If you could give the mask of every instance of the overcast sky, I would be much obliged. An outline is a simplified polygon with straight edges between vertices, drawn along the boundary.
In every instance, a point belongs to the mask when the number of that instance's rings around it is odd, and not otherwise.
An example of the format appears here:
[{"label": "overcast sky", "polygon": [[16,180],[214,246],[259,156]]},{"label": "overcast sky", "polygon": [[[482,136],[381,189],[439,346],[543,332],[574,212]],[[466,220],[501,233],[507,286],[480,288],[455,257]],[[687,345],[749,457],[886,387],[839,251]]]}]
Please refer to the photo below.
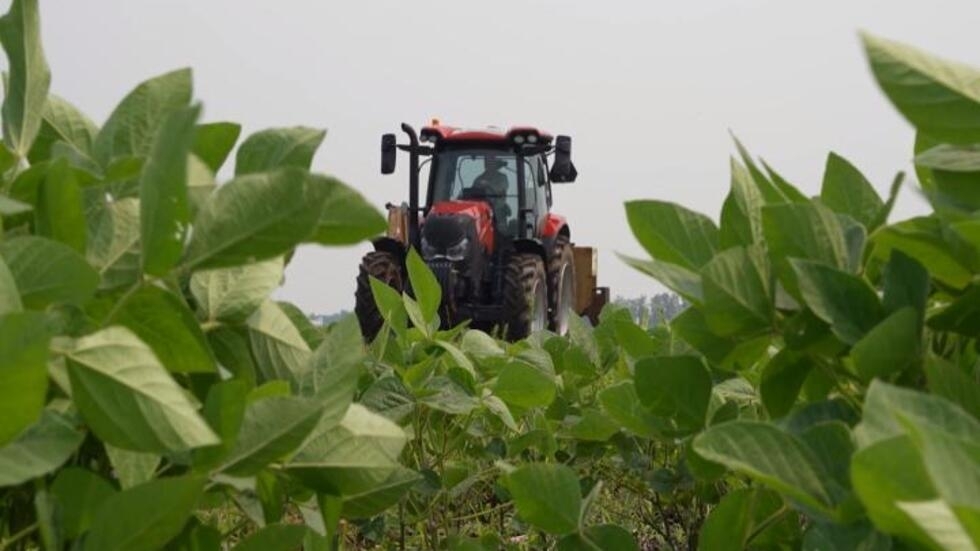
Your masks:
[{"label": "overcast sky", "polygon": [[[557,210],[569,217],[575,242],[601,247],[600,280],[619,295],[651,294],[661,287],[617,262],[613,251],[640,254],[623,215],[623,201],[635,198],[667,199],[716,217],[728,188],[729,130],[807,193],[817,195],[826,154],[831,148],[854,162],[884,194],[895,171],[910,168],[912,130],[881,96],[868,72],[856,33],[860,29],[917,45],[936,53],[980,66],[976,29],[980,26],[980,2],[905,0],[790,2],[784,0],[669,2],[654,1],[498,0],[491,2],[415,0],[332,2],[321,0],[42,0],[42,24],[47,56],[53,72],[52,91],[67,98],[100,123],[135,83],[183,65],[194,68],[195,96],[205,104],[205,119],[242,122],[245,134],[271,126],[305,125],[328,128],[327,140],[314,161],[315,169],[341,177],[378,205],[407,198],[407,172],[379,175],[379,137],[403,121],[422,126],[431,116],[462,126],[529,124],[572,136],[579,181],[556,189]],[[352,308],[353,280],[365,245],[346,249],[308,247],[301,250],[288,269],[282,296],[307,310],[325,313]],[[895,215],[907,216],[922,210],[920,199],[906,189]]]}]

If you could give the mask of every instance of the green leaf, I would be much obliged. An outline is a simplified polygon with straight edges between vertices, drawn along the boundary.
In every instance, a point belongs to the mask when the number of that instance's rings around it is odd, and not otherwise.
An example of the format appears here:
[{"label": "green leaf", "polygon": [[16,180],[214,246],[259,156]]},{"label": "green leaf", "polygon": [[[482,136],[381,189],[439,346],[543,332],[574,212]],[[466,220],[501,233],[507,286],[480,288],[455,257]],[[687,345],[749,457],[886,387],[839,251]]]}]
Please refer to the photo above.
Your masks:
[{"label": "green leaf", "polygon": [[[773,491],[763,488],[744,488],[735,490],[725,495],[719,503],[711,511],[705,520],[698,537],[698,549],[704,551],[719,549],[755,549],[763,546],[767,543],[783,542],[788,543],[797,535],[799,529],[793,525],[793,515],[785,515],[781,518],[775,517],[784,506],[783,499]],[[769,524],[775,518],[775,523]]]},{"label": "green leaf", "polygon": [[387,222],[374,206],[355,190],[336,179],[328,176],[311,175],[311,184],[323,187],[325,199],[318,223],[311,240],[322,245],[352,245],[380,234],[386,230]]},{"label": "green leaf", "polygon": [[639,549],[632,535],[625,528],[610,524],[587,527],[579,533],[566,536],[558,541],[558,551],[638,551]]},{"label": "green leaf", "polygon": [[919,262],[897,250],[893,250],[889,259],[883,270],[882,284],[883,290],[882,300],[886,313],[892,314],[906,307],[912,307],[918,312],[920,325],[921,318],[925,311],[930,289],[930,281],[928,272]]},{"label": "green leaf", "polygon": [[187,157],[187,192],[189,219],[195,219],[197,214],[210,199],[217,187],[214,173],[206,166],[202,160],[195,155],[192,154]]},{"label": "green leaf", "polygon": [[307,238],[313,231],[320,215],[323,198],[323,188],[307,184],[306,174],[298,169],[288,168],[266,173],[259,173],[238,177],[218,189],[198,214],[187,250],[185,262],[192,268],[197,269],[237,266],[282,255]]},{"label": "green leaf", "polygon": [[776,419],[785,416],[792,409],[807,378],[814,366],[811,358],[790,349],[783,349],[769,360],[763,371],[759,385],[759,391],[763,404],[772,419]]},{"label": "green leaf", "polygon": [[253,533],[244,539],[234,547],[234,551],[291,551],[301,548],[304,540],[309,530],[306,526],[293,524],[270,524]]},{"label": "green leaf", "polygon": [[442,289],[435,276],[413,247],[407,255],[406,263],[412,290],[426,324],[431,325],[435,320],[442,298]]},{"label": "green leaf", "polygon": [[969,267],[963,263],[963,259],[945,239],[941,222],[936,217],[919,217],[909,219],[881,229],[872,237],[877,248],[876,253],[883,258],[887,258],[893,250],[897,250],[914,259],[924,266],[932,276],[941,282],[958,289],[966,287],[972,279],[973,275]]},{"label": "green leaf", "polygon": [[61,519],[65,538],[70,539],[75,539],[87,530],[99,505],[117,492],[109,482],[95,473],[78,467],[70,467],[59,472],[51,486],[51,492],[57,501],[62,515]]},{"label": "green leaf", "polygon": [[802,551],[851,551],[857,549],[864,551],[890,551],[893,547],[893,543],[889,537],[876,530],[873,525],[868,522],[861,522],[849,525],[829,524],[818,523],[810,525],[805,532],[802,547]]},{"label": "green leaf", "polygon": [[556,392],[555,381],[546,374],[523,362],[515,361],[507,364],[499,374],[493,388],[493,393],[510,406],[522,408],[544,407],[548,405],[554,400]]},{"label": "green leaf", "polygon": [[980,286],[972,286],[964,294],[953,301],[941,310],[930,316],[927,323],[930,328],[939,331],[953,332],[970,337],[977,335],[980,330]]},{"label": "green leaf", "polygon": [[174,381],[149,347],[127,328],[110,327],[77,340],[66,355],[74,400],[86,422],[99,437],[108,443],[125,449],[160,453],[216,444],[220,441],[199,415],[181,387]]},{"label": "green leaf", "polygon": [[105,322],[128,328],[150,347],[163,366],[173,373],[207,373],[216,371],[216,366],[205,336],[196,319],[181,298],[166,290],[155,286],[144,286],[124,299],[115,306],[113,315]]},{"label": "green leaf", "polygon": [[906,434],[905,423],[921,419],[939,427],[943,430],[964,439],[980,437],[980,422],[952,403],[940,397],[898,387],[877,380],[872,382],[866,394],[862,422],[853,430],[860,448],[864,448],[881,441],[900,437]]},{"label": "green leaf", "polygon": [[507,485],[520,517],[536,527],[549,533],[559,535],[569,534],[577,530],[582,499],[578,478],[573,470],[563,465],[536,463],[519,467],[506,476]]},{"label": "green leaf", "polygon": [[93,146],[93,156],[104,167],[108,167],[111,161],[119,158],[132,156],[141,157],[149,154],[158,131],[168,115],[175,111],[188,106],[192,95],[192,75],[190,69],[185,68],[170,72],[150,79],[140,84],[124,98],[114,110],[96,137]]},{"label": "green leaf", "polygon": [[730,247],[741,245],[746,246],[761,242],[763,238],[761,217],[762,207],[765,203],[765,199],[746,168],[731,158],[731,189],[722,207],[719,238],[721,248],[726,249]]},{"label": "green leaf", "polygon": [[832,152],[827,157],[820,198],[823,204],[837,212],[851,217],[862,224],[870,231],[876,229],[875,225],[884,204],[874,188],[861,172],[846,159]]},{"label": "green leaf", "polygon": [[234,147],[241,133],[241,125],[231,122],[216,122],[201,124],[197,126],[191,151],[204,162],[213,173],[217,173]]},{"label": "green leaf", "polygon": [[919,314],[913,307],[905,307],[886,318],[872,329],[851,348],[851,358],[855,369],[862,380],[869,381],[874,378],[884,378],[894,373],[898,373],[912,367],[919,359],[922,347],[919,318]]},{"label": "green leaf", "polygon": [[346,496],[363,495],[388,480],[391,475],[402,468],[398,463],[399,456],[408,439],[404,430],[379,414],[371,412],[360,404],[351,404],[340,424],[332,426],[319,425],[301,449],[293,456],[286,466],[288,472],[315,490],[333,495]]},{"label": "green leaf", "polygon": [[698,273],[676,265],[656,260],[643,260],[619,254],[619,259],[633,268],[653,278],[688,301],[694,304],[699,304],[703,301],[702,292],[702,280]]},{"label": "green leaf", "polygon": [[51,77],[41,43],[40,18],[37,0],[14,0],[8,13],[0,19],[0,39],[8,59],[9,74],[5,83],[6,94],[2,106],[3,131],[5,144],[20,157],[26,157],[39,131],[50,85]]},{"label": "green leaf", "polygon": [[667,428],[666,424],[644,407],[640,401],[632,381],[626,380],[602,389],[597,395],[604,411],[616,422],[622,427],[640,437],[650,439],[657,437]]},{"label": "green leaf", "polygon": [[862,38],[872,71],[879,85],[897,109],[919,130],[937,139],[953,143],[970,143],[980,141],[980,74],[973,68],[962,64],[940,59],[908,46],[864,33]]},{"label": "green leaf", "polygon": [[469,413],[478,407],[480,403],[478,399],[470,395],[462,386],[446,376],[436,376],[426,382],[418,398],[419,403],[424,404],[432,409],[454,415],[463,415]]},{"label": "green leaf", "polygon": [[204,416],[221,440],[220,445],[194,450],[193,461],[196,470],[211,468],[219,464],[236,444],[247,404],[248,386],[242,380],[230,379],[212,385],[208,392],[204,407]]},{"label": "green leaf", "polygon": [[710,373],[699,358],[692,356],[665,356],[640,359],[635,366],[635,388],[640,401],[656,415],[673,419],[676,423],[678,430],[685,432],[695,431],[703,427],[710,399],[712,384]]},{"label": "green leaf", "polygon": [[819,318],[830,324],[835,335],[847,344],[854,344],[879,323],[883,316],[883,309],[879,299],[873,288],[862,278],[820,263],[796,259],[792,259],[790,263],[796,275],[803,300]]},{"label": "green leaf", "polygon": [[588,441],[603,442],[608,440],[619,431],[619,425],[607,416],[601,411],[589,408],[582,411],[580,416],[569,428],[568,433],[570,437],[579,440]]},{"label": "green leaf", "polygon": [[13,313],[0,316],[0,446],[6,444],[28,427],[37,421],[44,407],[48,386],[48,375],[47,370],[49,334],[45,324],[44,316],[38,313]]},{"label": "green leaf", "polygon": [[31,236],[22,236],[0,242],[0,255],[6,263],[16,283],[24,307],[32,309],[43,309],[52,304],[62,302],[79,302],[89,297],[96,289],[99,279],[97,272],[75,251],[66,245],[46,238]]},{"label": "green leaf", "polygon": [[811,510],[832,518],[836,516],[830,492],[824,484],[826,474],[811,450],[797,438],[767,423],[747,421],[734,421],[711,427],[694,439],[694,449],[700,455],[759,481]]},{"label": "green leaf", "polygon": [[166,274],[178,261],[183,251],[183,243],[190,217],[189,211],[187,181],[187,160],[193,138],[195,123],[200,113],[200,106],[176,109],[165,116],[154,137],[139,179],[142,267],[145,273],[160,276]]},{"label": "green leaf", "polygon": [[74,157],[86,160],[91,165],[91,148],[98,131],[97,127],[88,117],[67,101],[53,94],[49,94],[43,110],[43,118],[40,130],[29,152],[28,157],[32,165],[51,159],[57,142],[59,148],[63,148],[74,153]]},{"label": "green leaf", "polygon": [[300,384],[300,394],[315,397],[326,405],[321,423],[336,423],[342,419],[355,394],[359,377],[362,372],[366,353],[357,318],[353,315],[348,315],[334,324],[324,340],[314,352],[310,360],[310,367],[307,377],[303,378]]},{"label": "green leaf", "polygon": [[104,500],[92,519],[90,531],[85,541],[86,548],[108,551],[150,551],[158,549],[179,534],[203,492],[204,480],[199,477],[186,476],[158,479],[115,494]]},{"label": "green leaf", "polygon": [[110,204],[97,206],[90,215],[90,245],[86,255],[89,261],[98,271],[102,279],[100,289],[111,289],[136,284],[140,274],[140,251],[138,244],[140,235],[139,220],[139,200],[130,198],[115,201]]},{"label": "green leaf", "polygon": [[785,203],[789,202],[800,203],[805,203],[809,201],[803,194],[762,161],[767,173],[760,170],[751,155],[741,142],[733,134],[732,136],[742,161],[746,167],[751,178],[765,200],[767,204]]},{"label": "green leaf", "polygon": [[911,435],[913,442],[921,454],[927,472],[939,496],[953,508],[974,509],[974,515],[980,512],[980,446],[976,442],[977,432],[972,439],[966,439],[961,435],[955,435],[945,431],[941,425],[935,424],[929,419],[904,418],[904,422]]},{"label": "green leaf", "polygon": [[708,217],[675,204],[659,201],[644,200],[626,202],[627,218],[635,237],[650,255],[654,259],[677,265],[690,270],[697,270],[713,257],[718,247],[718,229]]},{"label": "green leaf", "polygon": [[0,256],[0,316],[5,314],[23,311],[23,307],[14,277],[7,265],[2,256]]},{"label": "green leaf", "polygon": [[837,215],[826,207],[817,202],[768,205],[763,208],[762,216],[764,233],[770,255],[783,283],[790,290],[796,288],[794,284],[785,262],[788,258],[808,259],[841,269],[847,269],[849,262],[849,252],[843,228]]},{"label": "green leaf", "polygon": [[276,128],[264,130],[250,135],[237,150],[235,176],[262,172],[282,167],[294,167],[309,170],[314,154],[324,138],[326,131],[303,127],[294,127],[290,128]]},{"label": "green leaf", "polygon": [[380,378],[367,388],[361,396],[359,402],[363,406],[396,422],[400,421],[414,411],[415,405],[415,398],[405,386],[401,379],[395,376],[386,376]]},{"label": "green leaf", "polygon": [[289,381],[299,381],[309,368],[310,350],[300,331],[293,323],[279,304],[267,299],[247,320],[251,348],[261,380],[283,379]]},{"label": "green leaf", "polygon": [[343,517],[357,519],[377,516],[395,505],[407,491],[419,482],[422,478],[416,472],[406,468],[398,467],[385,478],[376,482],[371,486],[366,486],[362,491],[356,492],[349,490],[343,494],[342,507]]},{"label": "green leaf", "polygon": [[324,405],[317,401],[301,398],[284,396],[265,398],[252,402],[246,407],[237,440],[224,462],[221,470],[235,476],[247,476],[255,474],[272,462],[285,459],[297,449],[318,424],[323,412]]},{"label": "green leaf", "polygon": [[77,428],[75,420],[52,409],[45,409],[37,421],[18,436],[15,440],[0,448],[0,487],[15,486],[53,471],[65,463],[81,444],[86,434]]},{"label": "green leaf", "polygon": [[271,293],[280,286],[283,278],[283,258],[274,258],[269,260],[236,267],[197,271],[191,276],[190,289],[200,311],[208,321],[242,322],[257,310]]},{"label": "green leaf", "polygon": [[963,370],[951,363],[937,357],[931,357],[926,362],[924,371],[927,378],[929,388],[932,394],[942,397],[958,405],[977,419],[980,419],[980,384]]},{"label": "green leaf", "polygon": [[769,262],[762,248],[758,247],[747,248],[739,246],[730,248],[718,254],[701,269],[704,303],[702,309],[709,327],[720,336],[749,333],[772,327],[774,309]]},{"label": "green leaf", "polygon": [[35,213],[35,230],[38,234],[63,243],[80,253],[84,254],[86,247],[86,221],[81,190],[72,171],[64,160],[54,161],[45,174],[44,179],[38,189],[37,206]]},{"label": "green leaf", "polygon": [[105,443],[104,448],[111,464],[115,478],[122,489],[127,489],[142,484],[151,480],[155,477],[157,469],[161,461],[161,456],[156,454],[127,450],[115,447]]}]

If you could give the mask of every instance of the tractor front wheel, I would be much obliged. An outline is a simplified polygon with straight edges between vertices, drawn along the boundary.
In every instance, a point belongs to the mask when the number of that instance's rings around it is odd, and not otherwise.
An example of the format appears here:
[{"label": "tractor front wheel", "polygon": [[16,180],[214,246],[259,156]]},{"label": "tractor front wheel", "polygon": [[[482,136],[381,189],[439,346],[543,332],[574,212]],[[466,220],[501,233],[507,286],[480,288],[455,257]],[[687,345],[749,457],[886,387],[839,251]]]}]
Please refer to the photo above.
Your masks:
[{"label": "tractor front wheel", "polygon": [[548,266],[548,281],[550,313],[549,325],[551,330],[560,335],[565,335],[568,331],[569,317],[578,314],[574,311],[576,298],[576,279],[574,258],[572,246],[566,236],[560,235],[556,240]]},{"label": "tractor front wheel", "polygon": [[383,325],[384,321],[375,301],[370,283],[370,277],[376,278],[401,293],[404,288],[401,265],[398,259],[392,253],[375,251],[367,254],[363,257],[356,280],[357,284],[355,295],[355,312],[361,327],[362,334],[367,342],[373,341]]},{"label": "tractor front wheel", "polygon": [[507,339],[514,341],[522,339],[534,332],[546,329],[548,325],[548,290],[544,264],[540,256],[533,254],[514,254],[505,268],[503,294],[504,318],[503,323],[506,327]]}]

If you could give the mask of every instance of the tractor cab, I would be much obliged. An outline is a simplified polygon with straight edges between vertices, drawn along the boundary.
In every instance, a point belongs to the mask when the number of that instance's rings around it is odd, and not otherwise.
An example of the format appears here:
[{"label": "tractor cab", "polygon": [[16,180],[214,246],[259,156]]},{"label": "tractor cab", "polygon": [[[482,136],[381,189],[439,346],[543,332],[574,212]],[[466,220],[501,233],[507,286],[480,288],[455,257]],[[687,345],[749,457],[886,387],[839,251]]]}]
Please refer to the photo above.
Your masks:
[{"label": "tractor cab", "polygon": [[[442,125],[435,121],[417,134],[409,124],[401,125],[409,143],[398,144],[394,133],[382,136],[382,174],[394,173],[398,150],[409,153],[409,196],[407,204],[389,206],[389,228],[387,236],[374,240],[375,251],[364,257],[358,282],[356,309],[365,337],[372,338],[383,324],[370,292],[371,276],[399,290],[405,289],[405,258],[410,247],[418,250],[443,289],[440,317],[447,328],[468,319],[474,327],[486,329],[502,328],[510,339],[520,339],[536,330],[551,329],[562,334],[567,328],[567,317],[603,302],[594,300],[594,249],[572,247],[570,228],[564,217],[551,212],[553,183],[572,183],[578,174],[571,160],[571,138],[563,136],[554,137],[533,127],[471,130]],[[420,187],[421,158],[431,161],[424,203]],[[575,263],[580,255],[591,284],[577,285]],[[576,287],[587,287],[586,300],[576,291]]]}]

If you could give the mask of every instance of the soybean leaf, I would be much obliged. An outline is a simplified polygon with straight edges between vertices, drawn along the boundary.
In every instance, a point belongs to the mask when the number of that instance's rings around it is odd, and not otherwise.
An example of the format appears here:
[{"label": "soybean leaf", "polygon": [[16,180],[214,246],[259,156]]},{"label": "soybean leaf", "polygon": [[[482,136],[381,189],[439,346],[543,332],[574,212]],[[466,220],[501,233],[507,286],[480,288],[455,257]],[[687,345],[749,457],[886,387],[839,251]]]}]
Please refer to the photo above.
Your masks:
[{"label": "soybean leaf", "polygon": [[668,428],[665,423],[643,406],[636,392],[633,382],[626,380],[602,389],[598,394],[598,398],[605,412],[618,424],[629,431],[643,438],[655,438]]},{"label": "soybean leaf", "polygon": [[789,349],[783,349],[769,360],[763,371],[759,385],[759,392],[763,403],[771,418],[776,419],[785,416],[791,409],[796,402],[802,388],[813,367],[813,360],[808,356]]},{"label": "soybean leaf", "polygon": [[0,316],[9,313],[22,311],[23,307],[14,277],[1,254],[0,257]]},{"label": "soybean leaf", "polygon": [[925,371],[930,391],[934,394],[945,398],[951,402],[957,404],[975,418],[980,420],[980,384],[956,365],[937,357],[931,357],[926,362]]},{"label": "soybean leaf", "polygon": [[290,551],[301,548],[304,540],[309,530],[306,526],[293,524],[271,524],[262,528],[245,538],[234,547],[234,551]]},{"label": "soybean leaf", "polygon": [[332,177],[311,174],[311,184],[323,187],[325,198],[322,211],[311,240],[322,245],[348,245],[355,244],[384,232],[387,222],[374,206],[355,190]]},{"label": "soybean leaf", "polygon": [[200,113],[200,106],[176,109],[164,117],[154,137],[140,175],[139,182],[142,264],[143,271],[149,274],[163,276],[177,263],[183,251],[183,242],[190,216],[187,182],[188,172],[187,161],[193,137],[195,123]]},{"label": "soybean leaf", "polygon": [[638,551],[639,549],[632,535],[625,528],[611,524],[605,524],[587,527],[579,533],[566,536],[558,541],[557,551]]},{"label": "soybean leaf", "polygon": [[14,440],[0,448],[0,487],[15,486],[53,471],[65,463],[81,444],[85,434],[77,428],[75,419],[51,409],[45,409],[38,420],[24,431]]},{"label": "soybean leaf", "polygon": [[703,300],[702,283],[700,275],[696,272],[683,267],[653,259],[647,260],[630,257],[623,255],[618,255],[621,261],[635,269],[653,278],[688,301],[694,304],[700,304]]},{"label": "soybean leaf", "polygon": [[66,355],[74,400],[87,424],[105,442],[125,449],[160,453],[216,444],[220,441],[200,416],[181,388],[171,377],[150,348],[128,329],[121,327],[110,327],[77,340]]},{"label": "soybean leaf", "polygon": [[44,407],[48,386],[47,368],[49,335],[43,315],[31,312],[0,315],[0,446],[9,442],[25,429],[37,421]]},{"label": "soybean leaf", "polygon": [[377,516],[396,504],[402,496],[421,480],[421,475],[407,468],[397,467],[386,478],[375,480],[373,484],[358,491],[350,489],[344,492],[342,503],[342,512],[344,517],[357,519]]},{"label": "soybean leaf", "polygon": [[957,298],[941,310],[930,316],[927,322],[929,327],[936,330],[956,333],[970,337],[976,335],[980,332],[980,286],[972,286],[963,295]]},{"label": "soybean leaf", "polygon": [[241,127],[238,123],[226,122],[202,123],[197,126],[191,150],[213,173],[217,173],[227,158],[241,134]]},{"label": "soybean leaf", "polygon": [[577,531],[582,499],[578,478],[570,468],[563,465],[536,463],[519,467],[507,475],[507,487],[511,494],[519,515],[526,521],[538,528],[552,534],[563,535]]},{"label": "soybean leaf", "polygon": [[866,394],[862,421],[854,430],[855,436],[859,446],[863,448],[881,441],[903,436],[907,432],[904,423],[921,419],[963,439],[976,438],[980,433],[980,422],[952,403],[940,397],[898,387],[879,381],[873,381]]},{"label": "soybean leaf", "polygon": [[554,380],[546,374],[523,362],[515,361],[507,364],[499,374],[493,388],[493,392],[506,403],[511,406],[522,408],[543,407],[548,405],[554,400],[556,392]]},{"label": "soybean leaf", "polygon": [[824,482],[826,475],[812,451],[797,438],[767,423],[747,421],[735,421],[711,427],[694,439],[694,450],[705,458],[722,464],[757,480],[796,501],[808,509],[831,518],[836,517],[831,495]]},{"label": "soybean leaf", "polygon": [[317,491],[339,496],[360,495],[376,487],[401,468],[397,460],[408,439],[405,432],[391,421],[359,404],[352,404],[341,422],[332,426],[320,425],[296,454],[290,460],[286,466],[289,473]]},{"label": "soybean leaf", "polygon": [[140,250],[138,246],[140,234],[139,215],[139,200],[131,198],[127,198],[94,208],[90,215],[90,228],[89,233],[91,237],[86,259],[98,270],[101,277],[100,289],[111,289],[136,284],[140,273]]},{"label": "soybean leaf", "polygon": [[14,0],[7,14],[0,18],[0,40],[8,59],[9,75],[5,83],[6,93],[2,106],[4,143],[20,157],[26,157],[40,129],[51,78],[50,71],[45,58],[41,42],[39,9],[37,0]]},{"label": "soybean leaf", "polygon": [[877,530],[870,522],[865,521],[848,525],[844,525],[825,523],[816,523],[807,528],[803,538],[802,547],[803,551],[847,551],[858,549],[865,551],[890,551],[893,547],[892,539]]},{"label": "soybean leaf", "polygon": [[0,255],[6,263],[16,283],[24,307],[32,309],[43,309],[54,303],[65,302],[77,302],[88,298],[96,289],[99,279],[97,272],[89,265],[82,256],[68,246],[46,238],[31,236],[20,236],[0,242]]},{"label": "soybean leaf", "polygon": [[893,250],[897,250],[912,258],[924,266],[934,278],[957,289],[965,288],[972,279],[972,272],[961,257],[945,239],[941,223],[935,217],[917,217],[884,227],[875,234],[873,239],[877,248],[876,252],[879,256],[887,258]]},{"label": "soybean leaf", "polygon": [[774,307],[769,262],[761,248],[753,247],[747,248],[738,246],[730,248],[718,254],[701,269],[704,303],[702,309],[708,324],[716,334],[722,336],[750,333],[771,327],[774,313]]},{"label": "soybean leaf", "polygon": [[859,170],[846,159],[832,152],[827,157],[820,198],[822,203],[839,213],[847,215],[864,225],[870,231],[876,229],[875,224],[879,219],[879,214],[885,205],[873,187]]},{"label": "soybean leaf", "polygon": [[53,94],[49,94],[45,103],[41,127],[28,155],[31,164],[35,164],[52,158],[52,151],[56,143],[74,153],[73,157],[83,159],[91,165],[91,148],[98,131],[97,126],[85,115],[69,102]]},{"label": "soybean leaf", "polygon": [[309,346],[298,329],[279,304],[267,299],[247,320],[247,324],[251,348],[261,380],[283,379],[289,381],[298,381],[309,368],[308,364],[311,353]]},{"label": "soybean leaf", "polygon": [[870,285],[862,278],[820,263],[793,258],[790,263],[796,275],[803,300],[819,318],[830,324],[834,334],[844,342],[850,344],[856,343],[882,319],[883,311],[879,298]]},{"label": "soybean leaf", "polygon": [[749,488],[736,490],[726,495],[722,499],[706,518],[698,539],[698,549],[705,551],[727,548],[740,549],[750,549],[763,547],[767,544],[792,543],[799,534],[799,528],[794,525],[792,516],[775,517],[784,505],[783,499],[773,491],[763,488]]},{"label": "soybean leaf", "polygon": [[210,387],[206,399],[203,413],[205,418],[221,440],[220,445],[194,450],[193,462],[196,469],[205,468],[210,468],[218,464],[229,453],[236,443],[243,419],[247,401],[248,387],[244,381],[233,379],[229,379],[215,384]]},{"label": "soybean leaf", "polygon": [[722,206],[719,239],[721,248],[726,249],[733,246],[742,245],[746,246],[761,242],[763,238],[762,231],[761,211],[765,200],[746,168],[735,160],[731,158],[731,189]]},{"label": "soybean leaf", "polygon": [[655,414],[672,419],[676,422],[678,430],[685,432],[694,431],[704,426],[705,418],[709,403],[712,385],[710,374],[700,359],[693,356],[665,356],[640,359],[635,365],[635,378],[636,392],[641,402]]},{"label": "soybean leaf", "polygon": [[619,425],[603,412],[596,409],[589,408],[583,410],[578,419],[574,421],[568,430],[568,435],[576,440],[603,442],[609,439],[619,431]]},{"label": "soybean leaf", "polygon": [[202,494],[205,480],[201,477],[184,476],[157,479],[115,494],[105,499],[95,512],[86,541],[86,547],[108,551],[149,551],[158,549],[179,534]]},{"label": "soybean leaf", "polygon": [[268,260],[236,267],[197,271],[191,276],[190,289],[192,294],[197,302],[199,310],[207,320],[233,322],[243,321],[256,311],[271,293],[280,286],[283,276],[283,258],[275,258]]},{"label": "soybean leaf", "polygon": [[187,192],[189,219],[194,219],[203,206],[207,203],[211,196],[217,188],[217,184],[214,173],[211,170],[202,160],[195,155],[192,154],[187,157]]},{"label": "soybean leaf", "polygon": [[937,139],[953,143],[971,143],[980,141],[980,79],[975,69],[962,64],[937,58],[909,46],[863,33],[862,38],[873,74],[885,94],[908,121],[919,130]]},{"label": "soybean leaf", "polygon": [[792,272],[786,264],[786,259],[793,258],[808,259],[841,269],[847,269],[849,262],[849,252],[844,232],[837,214],[819,203],[804,203],[781,204],[764,206],[762,214],[764,233],[771,258],[781,280],[791,293],[796,287]]},{"label": "soybean leaf", "polygon": [[154,286],[144,286],[124,299],[115,306],[114,313],[107,323],[120,325],[129,329],[151,348],[164,367],[175,373],[206,373],[215,371],[215,362],[205,337],[197,321],[182,299],[167,290]]},{"label": "soybean leaf", "polygon": [[627,218],[634,235],[651,257],[658,260],[681,266],[690,270],[697,270],[712,258],[718,247],[718,229],[712,221],[705,216],[675,204],[666,202],[645,200],[626,202]]},{"label": "soybean leaf", "polygon": [[80,253],[84,254],[86,247],[86,222],[82,194],[73,172],[65,160],[57,160],[49,167],[38,190],[35,214],[35,230],[37,234],[63,243]]},{"label": "soybean leaf", "polygon": [[115,478],[122,489],[127,489],[152,480],[161,461],[161,456],[156,454],[122,449],[105,443],[104,448],[111,464]]},{"label": "soybean leaf", "polygon": [[752,180],[756,185],[767,204],[774,204],[791,202],[798,203],[805,203],[809,201],[803,194],[762,161],[766,174],[759,168],[748,151],[733,133],[732,137],[741,158]]},{"label": "soybean leaf", "polygon": [[184,68],[149,79],[140,84],[119,103],[97,135],[93,144],[93,156],[104,167],[108,167],[110,162],[122,157],[142,157],[149,153],[157,132],[164,120],[171,113],[190,104],[192,92],[192,70]]},{"label": "soybean leaf", "polygon": [[893,250],[889,259],[883,270],[883,293],[882,300],[886,313],[891,314],[905,307],[912,307],[919,313],[919,324],[925,311],[930,289],[930,281],[928,272],[918,261],[897,250]]},{"label": "soybean leaf", "polygon": [[363,406],[395,422],[399,422],[412,412],[415,407],[415,398],[398,377],[392,376],[386,376],[380,378],[367,388],[361,396],[359,402]]},{"label": "soybean leaf", "polygon": [[282,167],[293,167],[309,170],[314,155],[325,135],[325,130],[302,127],[266,129],[253,134],[246,138],[237,151],[235,172],[236,176],[262,172]]},{"label": "soybean leaf", "polygon": [[75,539],[87,530],[98,507],[107,499],[117,492],[109,482],[94,472],[79,467],[70,467],[59,472],[50,487],[51,492],[57,501],[61,514],[61,521],[64,532],[64,536],[68,539]]},{"label": "soybean leaf", "polygon": [[247,476],[255,474],[271,462],[285,459],[297,449],[318,424],[323,411],[323,404],[309,399],[284,396],[275,396],[251,402],[246,408],[237,440],[223,463],[222,470],[235,476]]},{"label": "soybean leaf", "polygon": [[406,264],[414,296],[417,302],[426,326],[434,323],[442,297],[442,289],[435,276],[413,247],[408,253]]},{"label": "soybean leaf", "polygon": [[918,360],[921,353],[921,336],[919,324],[919,314],[913,307],[906,307],[895,312],[873,328],[852,347],[851,356],[855,369],[862,380],[867,381],[877,377],[884,378],[894,373],[898,373],[913,366]]},{"label": "soybean leaf", "polygon": [[332,325],[330,331],[310,359],[310,368],[300,384],[300,394],[316,397],[325,404],[322,423],[335,423],[340,421],[353,399],[366,354],[357,319],[355,315],[349,315]]},{"label": "soybean leaf", "polygon": [[235,266],[282,255],[307,238],[313,232],[321,211],[324,191],[321,187],[307,184],[306,173],[292,167],[271,172],[250,174],[236,178],[218,189],[198,214],[194,224],[194,230],[187,248],[185,262],[194,269]]}]

